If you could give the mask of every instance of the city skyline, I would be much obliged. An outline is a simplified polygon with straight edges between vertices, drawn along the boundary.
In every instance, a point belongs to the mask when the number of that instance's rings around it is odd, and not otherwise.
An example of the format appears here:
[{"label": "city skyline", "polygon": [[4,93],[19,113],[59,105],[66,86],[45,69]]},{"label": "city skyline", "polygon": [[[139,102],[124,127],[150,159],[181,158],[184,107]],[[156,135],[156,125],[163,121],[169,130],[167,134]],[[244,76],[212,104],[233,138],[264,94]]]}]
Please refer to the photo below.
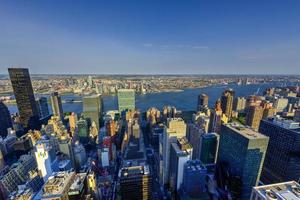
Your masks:
[{"label": "city skyline", "polygon": [[300,7],[298,2],[288,3],[251,1],[251,3],[240,2],[212,3],[193,1],[188,4],[176,1],[160,3],[140,2],[131,1],[125,4],[114,2],[91,2],[87,4],[80,1],[75,3],[65,2],[54,3],[49,1],[41,2],[4,2],[0,3],[2,10],[0,14],[0,25],[3,30],[0,34],[0,61],[0,74],[7,73],[6,69],[12,66],[25,67],[29,68],[31,74],[120,74],[270,74],[300,74],[300,69],[297,65],[300,61],[297,55],[300,41],[299,34],[300,29],[297,25],[300,18],[298,11]]}]

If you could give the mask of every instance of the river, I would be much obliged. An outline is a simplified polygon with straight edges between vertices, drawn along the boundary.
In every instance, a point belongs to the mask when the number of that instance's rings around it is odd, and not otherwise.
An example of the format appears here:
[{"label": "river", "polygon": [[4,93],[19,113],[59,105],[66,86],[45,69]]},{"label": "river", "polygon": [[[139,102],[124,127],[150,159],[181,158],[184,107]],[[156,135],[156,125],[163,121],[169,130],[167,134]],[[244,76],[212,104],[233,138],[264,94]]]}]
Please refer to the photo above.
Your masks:
[{"label": "river", "polygon": [[[280,86],[280,83],[276,83],[272,84],[269,83],[267,84],[236,85],[218,86],[213,86],[202,88],[185,89],[184,91],[176,92],[171,92],[151,93],[143,95],[136,95],[136,107],[142,111],[146,111],[149,107],[156,107],[160,109],[165,105],[169,105],[174,106],[179,110],[188,111],[196,109],[197,100],[197,96],[201,93],[206,93],[209,97],[209,106],[213,106],[216,100],[220,97],[222,93],[225,89],[230,88],[234,89],[236,96],[246,96],[254,94],[258,91],[258,95],[262,95],[265,89],[271,87]],[[103,96],[104,106],[104,111],[117,109],[117,96]],[[71,112],[82,113],[82,105],[81,101],[76,103],[63,103],[63,108],[64,112]],[[61,99],[68,99],[81,100],[82,96],[70,94],[71,95],[63,95]],[[7,105],[11,113],[15,113],[19,111],[18,110],[16,105]]]}]

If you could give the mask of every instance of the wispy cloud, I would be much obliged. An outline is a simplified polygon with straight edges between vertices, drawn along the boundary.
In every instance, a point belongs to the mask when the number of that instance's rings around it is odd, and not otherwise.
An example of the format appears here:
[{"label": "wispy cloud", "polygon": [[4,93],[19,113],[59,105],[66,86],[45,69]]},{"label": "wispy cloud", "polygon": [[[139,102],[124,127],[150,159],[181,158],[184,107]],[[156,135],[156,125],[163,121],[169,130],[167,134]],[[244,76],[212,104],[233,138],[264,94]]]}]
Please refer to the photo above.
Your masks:
[{"label": "wispy cloud", "polygon": [[248,54],[240,56],[241,59],[243,60],[250,61],[254,61],[268,59],[272,57],[273,57],[272,54],[267,53],[263,53],[257,54],[259,53],[254,53],[252,54]]},{"label": "wispy cloud", "polygon": [[174,44],[168,45],[170,44],[166,44],[162,45],[159,45],[160,48],[167,49],[207,49],[210,47],[203,45],[192,45],[178,44]]},{"label": "wispy cloud", "polygon": [[154,45],[151,43],[144,43],[143,46],[146,47],[152,47]]},{"label": "wispy cloud", "polygon": [[194,49],[208,49],[208,46],[202,46],[196,45],[191,47]]}]

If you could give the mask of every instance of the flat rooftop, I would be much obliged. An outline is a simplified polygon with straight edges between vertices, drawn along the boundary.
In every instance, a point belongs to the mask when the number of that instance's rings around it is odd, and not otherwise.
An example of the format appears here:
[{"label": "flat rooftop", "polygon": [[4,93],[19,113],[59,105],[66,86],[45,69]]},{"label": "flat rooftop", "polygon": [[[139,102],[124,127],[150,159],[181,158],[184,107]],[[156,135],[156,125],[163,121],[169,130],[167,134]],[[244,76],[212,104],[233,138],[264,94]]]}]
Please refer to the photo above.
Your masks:
[{"label": "flat rooftop", "polygon": [[241,124],[236,122],[231,122],[233,123],[229,123],[225,125],[223,125],[229,128],[243,136],[249,139],[249,140],[260,139],[268,138],[268,137],[260,133],[255,131],[252,129]]},{"label": "flat rooftop", "polygon": [[87,173],[78,173],[80,174],[76,174],[74,181],[72,184],[68,193],[70,194],[68,195],[73,195],[71,194],[78,192],[76,191],[81,192],[83,188],[85,183],[84,182],[87,176]]},{"label": "flat rooftop", "polygon": [[42,197],[42,199],[50,199],[55,198],[61,196],[63,191],[64,191],[68,184],[74,176],[75,174],[75,172],[70,172],[64,171],[62,172],[58,172],[53,175],[49,177],[43,188]]},{"label": "flat rooftop", "polygon": [[121,177],[127,177],[143,175],[148,175],[150,173],[149,166],[147,165],[143,165],[145,166],[138,166],[126,167],[121,169]]},{"label": "flat rooftop", "polygon": [[300,184],[295,181],[289,181],[291,182],[286,182],[268,185],[254,187],[253,189],[253,193],[256,193],[259,197],[263,197],[259,199],[272,199],[271,196],[274,199],[283,200],[300,200]]}]

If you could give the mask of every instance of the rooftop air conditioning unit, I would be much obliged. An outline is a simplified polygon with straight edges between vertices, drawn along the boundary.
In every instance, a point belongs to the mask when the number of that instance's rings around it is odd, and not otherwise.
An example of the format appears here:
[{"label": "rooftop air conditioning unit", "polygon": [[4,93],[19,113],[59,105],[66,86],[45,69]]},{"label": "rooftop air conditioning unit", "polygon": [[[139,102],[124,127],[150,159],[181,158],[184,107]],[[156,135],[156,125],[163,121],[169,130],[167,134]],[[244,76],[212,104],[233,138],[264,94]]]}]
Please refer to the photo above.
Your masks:
[{"label": "rooftop air conditioning unit", "polygon": [[297,187],[293,187],[292,190],[292,192],[298,197],[300,197],[300,188],[296,186]]},{"label": "rooftop air conditioning unit", "polygon": [[274,192],[270,191],[266,191],[266,194],[267,200],[277,200],[278,199],[276,194]]}]

